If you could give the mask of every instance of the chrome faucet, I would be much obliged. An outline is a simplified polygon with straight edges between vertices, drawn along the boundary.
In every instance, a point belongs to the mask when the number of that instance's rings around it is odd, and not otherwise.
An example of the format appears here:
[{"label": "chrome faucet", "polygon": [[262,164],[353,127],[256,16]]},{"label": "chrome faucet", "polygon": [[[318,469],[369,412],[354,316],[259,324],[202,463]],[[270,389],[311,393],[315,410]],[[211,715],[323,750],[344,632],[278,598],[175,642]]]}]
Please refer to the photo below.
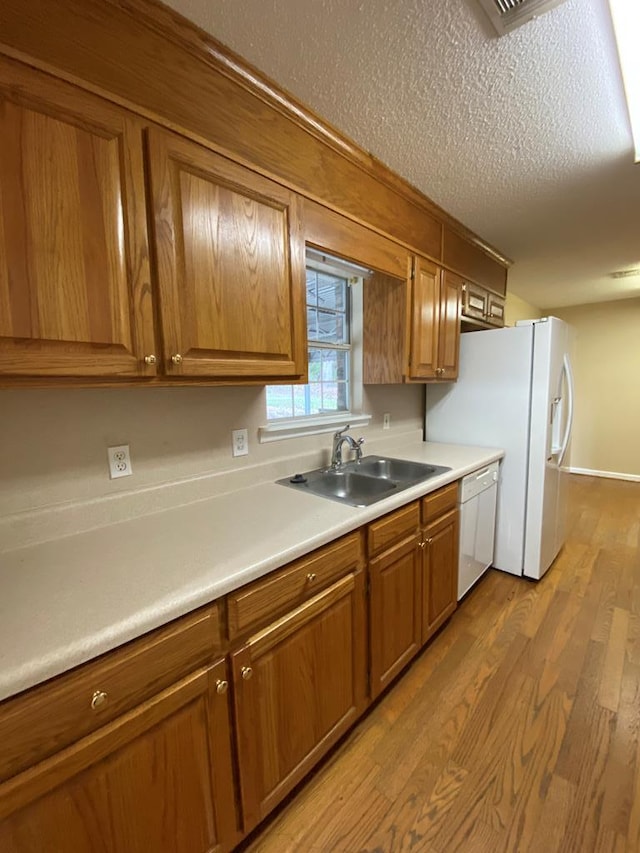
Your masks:
[{"label": "chrome faucet", "polygon": [[343,465],[342,452],[343,444],[347,443],[352,450],[355,451],[356,458],[356,462],[360,462],[362,455],[362,446],[365,440],[362,437],[356,440],[345,432],[351,427],[349,423],[342,429],[334,434],[333,439],[332,451],[330,468],[334,470],[339,468]]}]

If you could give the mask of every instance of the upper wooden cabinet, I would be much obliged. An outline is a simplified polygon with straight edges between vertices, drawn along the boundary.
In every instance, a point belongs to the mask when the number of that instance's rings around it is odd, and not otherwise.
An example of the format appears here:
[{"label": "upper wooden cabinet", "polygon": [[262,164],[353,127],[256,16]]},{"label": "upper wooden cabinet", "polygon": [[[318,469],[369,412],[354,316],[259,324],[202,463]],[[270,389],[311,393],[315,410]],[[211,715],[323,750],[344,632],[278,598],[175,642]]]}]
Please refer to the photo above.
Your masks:
[{"label": "upper wooden cabinet", "polygon": [[458,372],[461,297],[461,282],[458,276],[448,271],[441,270],[434,264],[417,256],[414,263],[413,278],[411,342],[409,374],[411,379],[450,380],[457,378]]},{"label": "upper wooden cabinet", "polygon": [[462,331],[469,331],[478,329],[504,326],[505,300],[502,296],[497,295],[476,284],[460,279],[462,292]]},{"label": "upper wooden cabinet", "polygon": [[377,274],[365,281],[363,301],[363,371],[365,384],[377,384],[419,381],[450,381],[457,378],[460,324],[461,292],[461,279],[424,258],[415,257],[407,281]]},{"label": "upper wooden cabinet", "polygon": [[434,264],[421,258],[415,258],[412,276],[412,291],[410,308],[411,316],[410,339],[410,355],[407,375],[412,379],[432,379],[437,377],[439,353],[439,343],[440,283],[441,269]]},{"label": "upper wooden cabinet", "polygon": [[461,302],[462,290],[460,277],[449,271],[444,270],[442,274],[440,290],[439,343],[439,357],[440,379],[447,380],[456,379],[458,375],[461,321]]},{"label": "upper wooden cabinet", "polygon": [[155,366],[146,364],[143,356],[155,352],[147,244],[142,139],[142,125],[135,116],[75,87],[11,61],[0,58],[0,375],[27,376],[130,377],[155,375]]},{"label": "upper wooden cabinet", "polygon": [[152,213],[164,366],[170,376],[303,378],[306,373],[306,346],[304,244],[296,194],[188,140],[171,133],[153,129],[148,134]]}]

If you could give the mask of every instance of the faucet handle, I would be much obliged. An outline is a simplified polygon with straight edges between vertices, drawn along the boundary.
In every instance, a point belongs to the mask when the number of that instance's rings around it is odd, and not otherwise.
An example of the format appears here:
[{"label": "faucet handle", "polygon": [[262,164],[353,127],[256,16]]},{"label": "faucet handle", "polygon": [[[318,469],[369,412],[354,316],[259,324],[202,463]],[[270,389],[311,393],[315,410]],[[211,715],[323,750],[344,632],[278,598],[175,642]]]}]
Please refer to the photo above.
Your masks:
[{"label": "faucet handle", "polygon": [[336,439],[338,438],[349,430],[351,425],[349,424],[348,424],[340,430],[338,431],[334,434],[334,438]]},{"label": "faucet handle", "polygon": [[362,457],[362,446],[365,442],[364,437],[360,437],[356,442],[356,446],[355,450],[356,454],[356,459],[359,463]]}]

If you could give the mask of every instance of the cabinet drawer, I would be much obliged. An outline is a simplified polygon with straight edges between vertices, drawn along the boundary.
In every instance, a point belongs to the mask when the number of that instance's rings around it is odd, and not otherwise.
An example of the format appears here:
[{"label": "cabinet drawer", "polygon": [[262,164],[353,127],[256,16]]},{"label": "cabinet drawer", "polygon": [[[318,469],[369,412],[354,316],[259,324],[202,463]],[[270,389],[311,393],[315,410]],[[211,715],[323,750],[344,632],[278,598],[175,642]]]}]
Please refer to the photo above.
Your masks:
[{"label": "cabinet drawer", "polygon": [[432,521],[445,512],[455,507],[457,502],[458,494],[458,482],[454,482],[428,495],[422,499],[422,523],[425,524]]},{"label": "cabinet drawer", "polygon": [[229,636],[232,640],[276,618],[315,594],[324,587],[360,566],[362,559],[362,546],[360,533],[356,532],[340,539],[243,588],[227,597]]},{"label": "cabinet drawer", "polygon": [[469,282],[465,282],[462,288],[463,295],[462,314],[467,317],[480,320],[485,320],[488,312],[488,293],[483,289]]},{"label": "cabinet drawer", "polygon": [[392,545],[398,542],[412,533],[417,533],[420,524],[419,503],[416,501],[384,517],[378,521],[371,523],[368,527],[368,549],[369,557],[376,555]]},{"label": "cabinet drawer", "polygon": [[0,704],[0,780],[6,779],[42,760],[136,706],[211,659],[221,647],[221,631],[218,604],[196,612],[83,666]]}]

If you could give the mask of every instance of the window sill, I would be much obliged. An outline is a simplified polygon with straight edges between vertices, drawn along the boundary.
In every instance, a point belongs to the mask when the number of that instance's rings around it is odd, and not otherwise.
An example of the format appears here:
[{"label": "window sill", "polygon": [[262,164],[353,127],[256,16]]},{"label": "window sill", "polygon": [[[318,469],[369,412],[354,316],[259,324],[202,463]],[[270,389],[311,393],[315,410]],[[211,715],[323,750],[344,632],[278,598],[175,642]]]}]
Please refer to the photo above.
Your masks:
[{"label": "window sill", "polygon": [[284,419],[280,421],[273,421],[258,429],[259,442],[263,444],[298,437],[328,433],[344,428],[348,423],[351,428],[367,426],[371,419],[371,415],[365,414],[342,413],[339,415],[321,416],[296,420]]}]

